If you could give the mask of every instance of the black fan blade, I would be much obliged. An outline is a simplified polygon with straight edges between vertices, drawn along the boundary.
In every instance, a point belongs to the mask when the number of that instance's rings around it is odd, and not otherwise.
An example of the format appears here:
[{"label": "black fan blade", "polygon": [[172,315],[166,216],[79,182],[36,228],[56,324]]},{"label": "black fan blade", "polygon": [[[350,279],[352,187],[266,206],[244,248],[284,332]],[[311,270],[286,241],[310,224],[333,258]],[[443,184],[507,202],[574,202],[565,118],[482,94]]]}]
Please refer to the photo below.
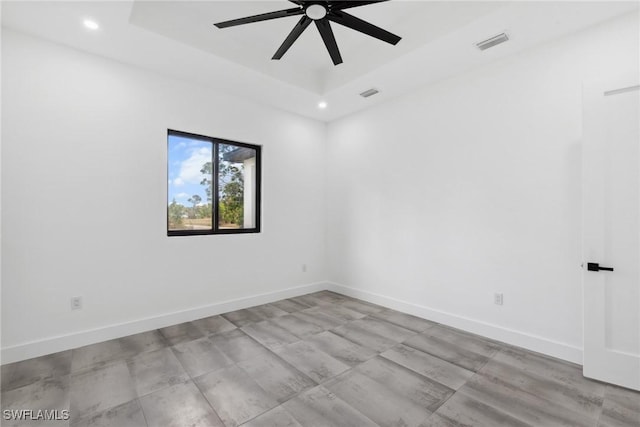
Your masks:
[{"label": "black fan blade", "polygon": [[333,1],[329,3],[330,9],[333,10],[339,10],[356,7],[377,3],[388,1],[389,0],[372,0],[368,1]]},{"label": "black fan blade", "polygon": [[326,18],[341,25],[363,33],[391,44],[396,45],[402,38],[383,29],[358,18],[343,11],[331,11]]},{"label": "black fan blade", "polygon": [[316,26],[318,29],[326,47],[329,53],[334,64],[337,65],[343,62],[340,53],[332,30],[329,21],[325,18],[315,21]]},{"label": "black fan blade", "polygon": [[300,5],[304,4],[303,3],[303,2],[299,0],[289,0],[290,2]]},{"label": "black fan blade", "polygon": [[257,22],[291,16],[299,15],[304,14],[304,9],[300,8],[293,8],[289,9],[266,13],[243,18],[236,19],[222,22],[214,24],[217,28],[225,28],[240,25]]},{"label": "black fan blade", "polygon": [[293,29],[279,48],[272,58],[278,60],[282,58],[282,57],[299,37],[302,33],[310,24],[312,20],[306,16],[303,16]]}]

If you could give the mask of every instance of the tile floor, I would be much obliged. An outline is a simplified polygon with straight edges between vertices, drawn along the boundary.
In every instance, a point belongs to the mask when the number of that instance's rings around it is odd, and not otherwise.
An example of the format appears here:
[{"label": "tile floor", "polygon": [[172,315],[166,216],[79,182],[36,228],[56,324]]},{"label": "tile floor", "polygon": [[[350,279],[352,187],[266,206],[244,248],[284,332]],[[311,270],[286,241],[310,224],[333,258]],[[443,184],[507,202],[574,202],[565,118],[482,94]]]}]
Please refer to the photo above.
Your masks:
[{"label": "tile floor", "polygon": [[640,426],[640,394],[583,378],[579,366],[537,354],[334,293],[323,291],[33,359],[2,366],[2,409],[69,409],[71,421],[19,423],[4,421],[2,425],[125,427],[144,426],[241,426],[420,426]]}]

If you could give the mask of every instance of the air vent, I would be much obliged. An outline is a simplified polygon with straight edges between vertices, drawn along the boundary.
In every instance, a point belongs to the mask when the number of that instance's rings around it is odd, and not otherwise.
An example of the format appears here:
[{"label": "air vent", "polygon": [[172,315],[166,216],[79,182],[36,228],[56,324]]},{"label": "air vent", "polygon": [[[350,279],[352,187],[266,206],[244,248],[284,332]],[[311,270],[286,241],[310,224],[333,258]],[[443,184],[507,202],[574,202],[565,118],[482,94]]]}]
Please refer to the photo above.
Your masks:
[{"label": "air vent", "polygon": [[636,86],[631,86],[623,88],[612,90],[611,90],[604,92],[604,96],[609,96],[624,93],[633,91],[638,90],[640,90],[640,85],[634,85]]},{"label": "air vent", "polygon": [[476,45],[479,49],[483,51],[487,49],[502,43],[508,41],[509,39],[505,32],[500,34],[483,41],[476,44]]},{"label": "air vent", "polygon": [[380,92],[377,89],[373,88],[370,89],[365,91],[359,94],[359,95],[365,98],[367,98],[376,94]]}]

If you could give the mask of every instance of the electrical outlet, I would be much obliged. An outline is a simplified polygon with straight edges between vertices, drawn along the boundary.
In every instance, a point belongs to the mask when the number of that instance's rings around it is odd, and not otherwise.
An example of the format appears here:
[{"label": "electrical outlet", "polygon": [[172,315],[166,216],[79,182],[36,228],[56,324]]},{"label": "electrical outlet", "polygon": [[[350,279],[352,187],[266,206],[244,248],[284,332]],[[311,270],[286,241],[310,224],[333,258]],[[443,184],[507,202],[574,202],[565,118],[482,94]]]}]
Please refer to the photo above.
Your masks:
[{"label": "electrical outlet", "polygon": [[72,310],[78,310],[82,309],[82,297],[76,296],[78,297],[72,297],[70,301],[71,309]]},{"label": "electrical outlet", "polygon": [[495,293],[494,296],[494,304],[499,305],[503,305],[503,293]]},{"label": "electrical outlet", "polygon": [[307,271],[307,266],[306,264],[302,264],[302,272],[306,273]]}]

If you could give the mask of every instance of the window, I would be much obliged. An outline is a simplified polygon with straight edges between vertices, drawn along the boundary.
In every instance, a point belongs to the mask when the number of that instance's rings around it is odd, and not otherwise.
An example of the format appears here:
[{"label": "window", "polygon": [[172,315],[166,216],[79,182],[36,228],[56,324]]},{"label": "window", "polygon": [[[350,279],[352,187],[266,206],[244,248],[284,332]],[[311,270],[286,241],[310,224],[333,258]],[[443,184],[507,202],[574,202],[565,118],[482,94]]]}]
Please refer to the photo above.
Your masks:
[{"label": "window", "polygon": [[214,234],[251,233],[260,232],[260,193],[261,147],[253,145],[170,130],[168,134],[168,185],[167,230],[169,236]]}]

